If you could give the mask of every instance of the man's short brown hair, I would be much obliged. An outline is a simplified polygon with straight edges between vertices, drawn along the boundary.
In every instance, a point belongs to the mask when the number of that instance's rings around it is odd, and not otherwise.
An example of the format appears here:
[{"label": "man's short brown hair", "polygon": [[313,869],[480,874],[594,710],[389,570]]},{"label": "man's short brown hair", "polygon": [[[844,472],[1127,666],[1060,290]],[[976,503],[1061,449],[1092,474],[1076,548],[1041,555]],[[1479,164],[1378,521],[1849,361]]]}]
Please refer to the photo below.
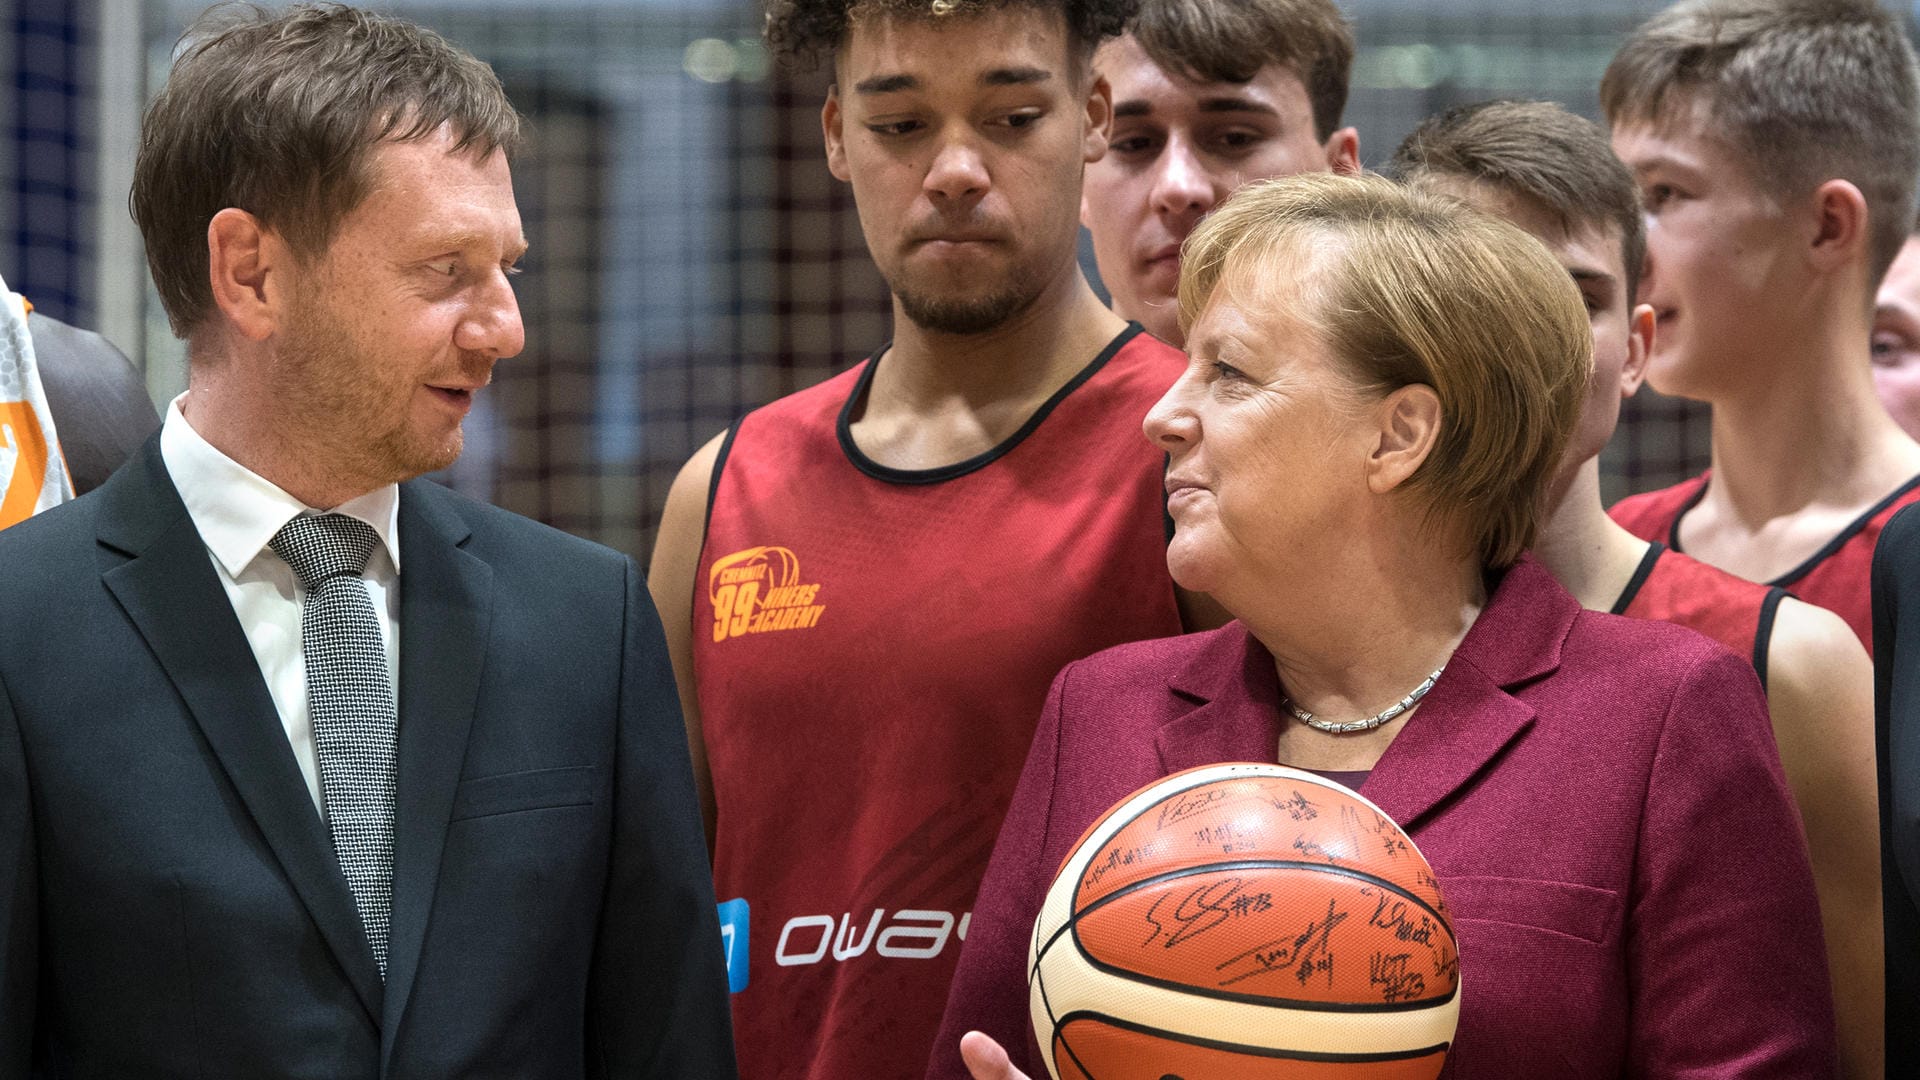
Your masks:
[{"label": "man's short brown hair", "polygon": [[878,18],[931,20],[967,16],[1005,8],[1024,8],[1060,12],[1066,20],[1070,43],[1078,56],[1087,57],[1102,40],[1119,35],[1139,0],[768,0],[764,36],[775,55],[792,64],[811,67],[843,45],[853,24],[863,19]]},{"label": "man's short brown hair", "polygon": [[1871,274],[1876,282],[1896,256],[1912,221],[1915,178],[1920,171],[1920,77],[1902,21],[1870,0],[1685,0],[1643,23],[1614,57],[1601,82],[1601,104],[1610,125],[1667,125],[1695,115],[1747,161],[1755,181],[1777,197],[1797,199],[1833,177],[1848,180],[1860,188],[1869,209]]},{"label": "man's short brown hair", "polygon": [[186,338],[213,310],[206,231],[213,216],[228,207],[246,210],[282,236],[302,259],[323,253],[341,221],[364,199],[374,179],[368,170],[371,152],[382,140],[411,141],[449,130],[458,151],[484,158],[498,149],[512,154],[520,142],[520,121],[491,68],[434,33],[403,21],[334,3],[296,5],[277,15],[247,3],[216,6],[189,28],[167,82],[145,115],[131,196],[132,211],[145,239],[149,267],[175,333]]},{"label": "man's short brown hair", "polygon": [[1325,143],[1339,127],[1348,95],[1355,43],[1349,23],[1330,0],[1144,0],[1128,29],[1151,59],[1163,69],[1200,82],[1246,83],[1268,66],[1280,66],[1298,76],[1308,93],[1317,139]]},{"label": "man's short brown hair", "polygon": [[1183,248],[1179,300],[1183,329],[1191,326],[1228,273],[1238,282],[1290,281],[1299,289],[1292,313],[1347,369],[1356,387],[1383,395],[1408,385],[1428,385],[1439,399],[1443,421],[1437,443],[1406,484],[1438,519],[1452,523],[1485,567],[1506,568],[1531,546],[1544,512],[1543,499],[1573,429],[1592,370],[1592,336],[1583,302],[1569,275],[1545,247],[1523,230],[1455,199],[1403,186],[1377,176],[1304,174],[1254,182],[1239,189],[1192,233]]},{"label": "man's short brown hair", "polygon": [[1589,230],[1618,233],[1623,262],[1625,294],[1632,303],[1645,252],[1645,226],[1637,186],[1632,175],[1611,150],[1607,137],[1596,124],[1550,102],[1492,101],[1456,107],[1424,120],[1398,148],[1386,167],[1389,174],[1410,183],[1456,179],[1482,184],[1547,212],[1568,237]]}]

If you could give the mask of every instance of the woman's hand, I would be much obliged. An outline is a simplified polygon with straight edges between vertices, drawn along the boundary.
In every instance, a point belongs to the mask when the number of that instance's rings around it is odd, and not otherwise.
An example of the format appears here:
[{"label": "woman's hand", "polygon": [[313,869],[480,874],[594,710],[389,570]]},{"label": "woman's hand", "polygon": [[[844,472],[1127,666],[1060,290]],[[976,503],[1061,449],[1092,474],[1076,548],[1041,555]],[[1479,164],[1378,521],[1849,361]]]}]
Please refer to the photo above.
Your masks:
[{"label": "woman's hand", "polygon": [[1032,1080],[1012,1065],[1007,1053],[994,1039],[978,1031],[971,1031],[962,1037],[960,1047],[962,1057],[974,1080]]}]

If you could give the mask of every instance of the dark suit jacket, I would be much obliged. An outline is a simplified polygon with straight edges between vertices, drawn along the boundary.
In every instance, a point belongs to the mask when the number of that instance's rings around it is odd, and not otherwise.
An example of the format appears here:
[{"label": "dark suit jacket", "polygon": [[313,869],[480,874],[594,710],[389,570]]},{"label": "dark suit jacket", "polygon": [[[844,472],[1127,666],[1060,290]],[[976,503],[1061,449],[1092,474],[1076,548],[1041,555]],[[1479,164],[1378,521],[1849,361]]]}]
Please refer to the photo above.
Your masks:
[{"label": "dark suit jacket", "polygon": [[632,560],[418,480],[402,485],[398,789],[390,967],[384,985],[272,702],[200,538],[166,473],[156,438],[102,489],[0,534],[0,1076],[189,1078],[731,1078],[733,1069],[722,952],[677,700],[656,617]]},{"label": "dark suit jacket", "polygon": [[1886,1048],[1888,1077],[1914,1075],[1920,1068],[1920,914],[1920,740],[1920,512],[1911,507],[1895,515],[1881,533],[1874,552],[1871,581],[1876,697],[1876,733],[1886,957]]},{"label": "dark suit jacket", "polygon": [[76,494],[84,494],[103,484],[159,427],[161,422],[138,372],[118,349],[98,334],[73,327],[35,312],[27,318],[42,384]]},{"label": "dark suit jacket", "polygon": [[[1507,572],[1437,684],[1374,768],[1361,791],[1408,830],[1434,869],[1455,922],[1463,990],[1458,1032],[1443,1076],[1481,1080],[1608,1078],[1831,1078],[1837,1068],[1833,1010],[1812,876],[1753,667],[1747,660],[1682,627],[1582,611],[1541,566],[1528,560]],[[1038,1077],[1038,1048],[1029,1032],[1025,961],[1033,919],[1055,872],[1089,824],[1135,789],[1179,770],[1223,761],[1274,761],[1279,733],[1278,680],[1272,657],[1237,621],[1219,631],[1121,646],[1065,668],[1057,679],[977,901],[929,1073],[945,1079],[966,1076],[955,1048],[962,1033],[977,1027],[1000,1041]]]}]

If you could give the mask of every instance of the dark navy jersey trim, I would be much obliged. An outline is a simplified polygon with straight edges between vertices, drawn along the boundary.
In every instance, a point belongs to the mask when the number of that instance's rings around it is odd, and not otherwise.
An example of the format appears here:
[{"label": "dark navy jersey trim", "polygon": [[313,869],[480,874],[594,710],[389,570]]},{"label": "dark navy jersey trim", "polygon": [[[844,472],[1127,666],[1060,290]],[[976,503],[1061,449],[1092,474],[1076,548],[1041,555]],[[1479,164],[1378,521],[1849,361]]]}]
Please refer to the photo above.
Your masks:
[{"label": "dark navy jersey trim", "polygon": [[1670,523],[1667,545],[1673,551],[1685,554],[1679,539],[1680,523],[1685,514],[1698,504],[1704,496],[1709,481],[1701,479],[1692,495],[1677,509]]},{"label": "dark navy jersey trim", "polygon": [[[1766,583],[1773,586],[1790,587],[1840,550],[1878,516],[1901,498],[1920,485],[1920,475],[1915,475],[1865,511],[1845,527],[1826,544],[1796,567]],[[1676,513],[1670,528],[1670,546],[1676,551],[1680,551],[1678,536],[1682,517],[1702,500],[1709,484],[1702,482],[1696,492]]]},{"label": "dark navy jersey trim", "polygon": [[889,346],[884,345],[872,354],[861,369],[853,389],[840,411],[836,426],[838,441],[848,460],[861,472],[883,482],[910,485],[933,484],[952,480],[979,470],[999,459],[1029,437],[1061,402],[1100,371],[1120,349],[1145,330],[1139,323],[1131,323],[1108,344],[1095,359],[1058,390],[1030,416],[1016,432],[991,449],[953,464],[930,469],[899,469],[875,463],[859,449],[851,434],[852,413],[856,403],[866,399],[878,361]]},{"label": "dark navy jersey trim", "polygon": [[1752,661],[1764,692],[1767,688],[1770,639],[1774,628],[1779,605],[1789,595],[1785,589],[1777,586],[1770,589],[1762,604],[1759,614],[1753,649]]},{"label": "dark navy jersey trim", "polygon": [[707,531],[710,527],[711,519],[724,467],[729,457],[731,449],[745,419],[745,414],[727,429],[715,460],[709,480],[706,508],[703,523],[702,550],[704,547]]},{"label": "dark navy jersey trim", "polygon": [[1625,587],[1608,612],[1614,615],[1624,615],[1626,611],[1653,571],[1657,562],[1667,548],[1658,541],[1651,541],[1648,548]]}]

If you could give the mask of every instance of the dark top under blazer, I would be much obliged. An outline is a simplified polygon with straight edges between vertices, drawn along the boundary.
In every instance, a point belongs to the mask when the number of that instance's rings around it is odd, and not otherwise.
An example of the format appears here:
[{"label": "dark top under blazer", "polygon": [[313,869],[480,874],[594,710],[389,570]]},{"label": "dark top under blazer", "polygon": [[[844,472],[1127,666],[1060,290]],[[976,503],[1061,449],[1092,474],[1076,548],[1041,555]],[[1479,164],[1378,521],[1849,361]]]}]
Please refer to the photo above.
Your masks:
[{"label": "dark top under blazer", "polygon": [[[1504,574],[1439,681],[1378,761],[1360,791],[1408,830],[1433,868],[1456,924],[1462,985],[1459,1030],[1443,1076],[1472,1080],[1658,1078],[1829,1078],[1837,1071],[1833,1009],[1812,875],[1754,671],[1746,658],[1679,626],[1584,611],[1537,562],[1527,559]],[[1237,622],[1211,632],[1117,647],[1065,668],[1057,679],[978,898],[929,1076],[965,1078],[956,1043],[971,1026],[987,1031],[1040,1073],[1027,1016],[1026,950],[1033,918],[1052,876],[1085,828],[1133,789],[1182,769],[1225,761],[1273,761],[1277,753],[1279,684],[1272,656]]]},{"label": "dark top under blazer", "polygon": [[1920,936],[1920,762],[1920,513],[1911,507],[1896,514],[1881,533],[1873,557],[1871,584],[1876,692],[1876,729],[1886,962],[1886,1063],[1888,1076],[1910,1076],[1920,1069]]},{"label": "dark top under blazer", "polygon": [[682,726],[658,622],[631,559],[417,480],[402,485],[398,784],[390,967],[384,985],[279,718],[206,549],[165,470],[156,437],[99,491],[0,533],[0,999],[0,1077],[281,1078],[725,1078],[734,1075],[721,949]]}]

